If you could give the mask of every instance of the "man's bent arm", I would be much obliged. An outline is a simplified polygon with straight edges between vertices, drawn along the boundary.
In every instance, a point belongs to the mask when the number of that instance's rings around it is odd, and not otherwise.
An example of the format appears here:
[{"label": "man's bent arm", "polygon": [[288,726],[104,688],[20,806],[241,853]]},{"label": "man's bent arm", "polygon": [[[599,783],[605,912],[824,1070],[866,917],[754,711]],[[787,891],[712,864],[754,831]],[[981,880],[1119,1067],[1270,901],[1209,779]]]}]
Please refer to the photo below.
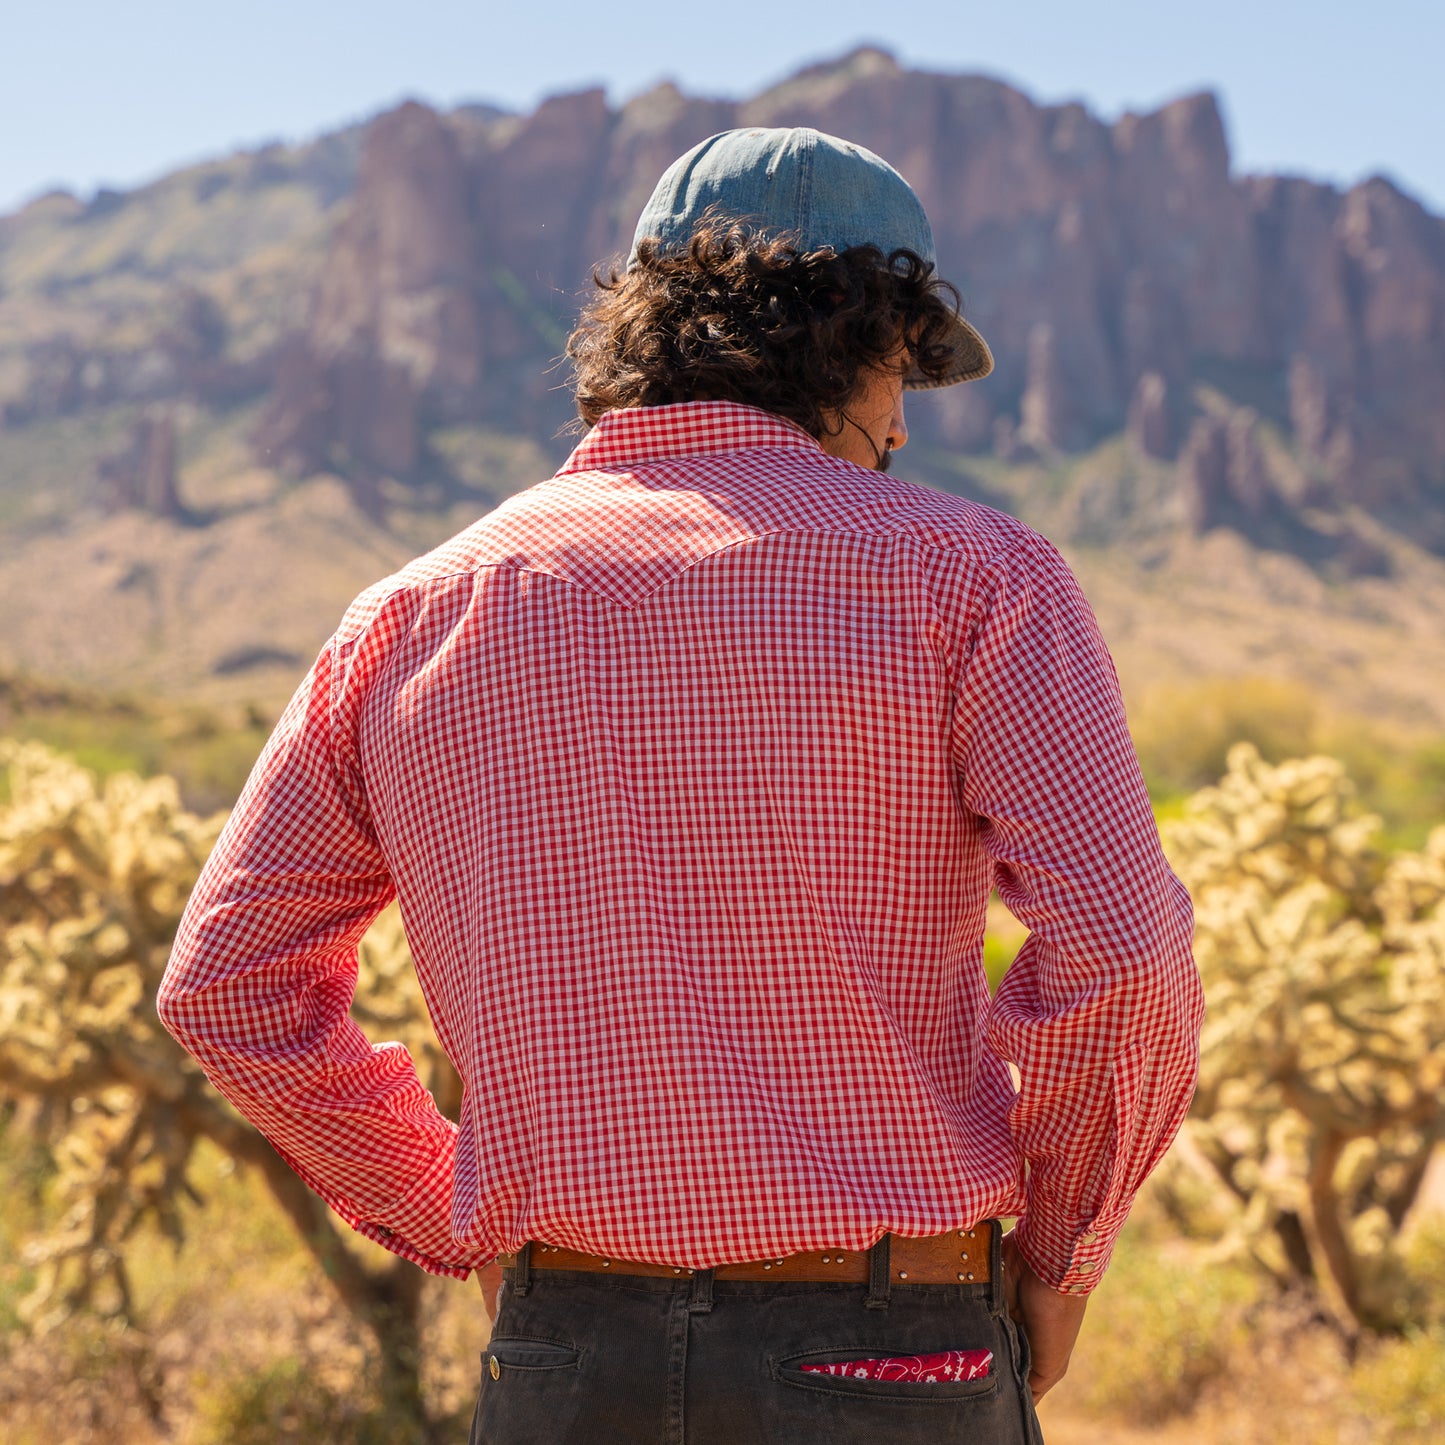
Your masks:
[{"label": "man's bent arm", "polygon": [[1203,998],[1191,953],[1192,913],[1185,890],[1167,866],[1129,736],[1113,664],[1072,574],[1052,547],[1030,533],[1021,542],[967,576],[956,571],[939,602],[959,623],[953,746],[964,803],[980,820],[1000,897],[1031,932],[998,991],[986,1028],[989,1045],[1019,1068],[1022,1083],[1009,1122],[1027,1167],[1027,1208],[1016,1230],[1018,1252],[1033,1272],[1057,1291],[1085,1296],[1100,1279],[1138,1187],[1166,1150],[1184,1118],[1196,1079]]},{"label": "man's bent arm", "polygon": [[166,1027],[199,1062],[216,1088],[261,1131],[303,1180],[358,1231],[430,1271],[462,1278],[496,1252],[474,1254],[455,1243],[449,1227],[456,1128],[440,1114],[400,1044],[372,1045],[348,1015],[357,977],[359,941],[394,892],[358,787],[334,740],[332,700],[337,662],[334,642],[324,652],[282,716],[191,896],[160,991],[157,1008]]}]

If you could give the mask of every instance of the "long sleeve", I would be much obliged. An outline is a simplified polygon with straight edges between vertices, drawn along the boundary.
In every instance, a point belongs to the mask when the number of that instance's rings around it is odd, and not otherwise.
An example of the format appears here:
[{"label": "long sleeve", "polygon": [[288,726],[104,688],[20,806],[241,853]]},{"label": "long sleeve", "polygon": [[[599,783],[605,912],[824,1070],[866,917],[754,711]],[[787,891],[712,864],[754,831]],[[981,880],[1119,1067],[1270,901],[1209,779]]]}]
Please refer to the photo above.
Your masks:
[{"label": "long sleeve", "polygon": [[356,986],[359,940],[394,893],[344,741],[338,739],[333,705],[342,668],[334,641],[323,653],[278,724],[194,889],[160,990],[158,1008],[166,1028],[199,1060],[212,1084],[260,1130],[305,1182],[358,1231],[432,1272],[462,1277],[487,1260],[455,1242],[450,1224],[456,1128],[439,1113],[403,1046],[370,1043],[347,1014]]},{"label": "long sleeve", "polygon": [[1186,892],[1167,866],[1129,736],[1113,664],[1072,573],[1049,545],[1032,535],[980,569],[963,604],[966,643],[958,659],[953,746],[963,802],[979,818],[1000,898],[1031,932],[998,991],[985,1028],[988,1045],[1018,1068],[1022,1083],[1008,1122],[1026,1164],[1027,1207],[1018,1227],[1019,1247],[1036,1274],[1061,1291],[1086,1294],[1100,1278],[1139,1185],[1166,1151],[1186,1113],[1196,1080],[1203,997],[1191,952],[1192,910]]}]

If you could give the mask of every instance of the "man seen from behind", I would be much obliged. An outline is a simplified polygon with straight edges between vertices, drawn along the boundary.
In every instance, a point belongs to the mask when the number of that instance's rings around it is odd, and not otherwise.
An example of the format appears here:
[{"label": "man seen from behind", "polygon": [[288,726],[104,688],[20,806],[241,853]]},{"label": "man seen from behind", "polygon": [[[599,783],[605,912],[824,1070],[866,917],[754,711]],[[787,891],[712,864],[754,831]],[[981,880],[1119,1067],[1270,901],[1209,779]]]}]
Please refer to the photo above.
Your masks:
[{"label": "man seen from behind", "polygon": [[[710,138],[669,168],[643,213],[625,273],[603,279],[570,343],[584,437],[562,469],[358,598],[284,714],[196,888],[161,993],[164,1022],[306,1181],[362,1233],[438,1275],[481,1273],[494,1318],[472,1442],[1038,1442],[1034,1403],[1061,1375],[1137,1188],[1174,1138],[1194,1087],[1201,1008],[1187,897],[1163,860],[1106,648],[1069,568],[1045,541],[1011,517],[887,474],[907,438],[904,392],[981,379],[994,363],[937,271],[927,215],[901,175],[864,148],[811,130],[739,130]],[[395,896],[435,1026],[467,1089],[459,1126],[440,1116],[402,1049],[368,1042],[348,1017],[360,937]],[[994,888],[1030,934],[993,999],[982,966],[986,907]]]}]

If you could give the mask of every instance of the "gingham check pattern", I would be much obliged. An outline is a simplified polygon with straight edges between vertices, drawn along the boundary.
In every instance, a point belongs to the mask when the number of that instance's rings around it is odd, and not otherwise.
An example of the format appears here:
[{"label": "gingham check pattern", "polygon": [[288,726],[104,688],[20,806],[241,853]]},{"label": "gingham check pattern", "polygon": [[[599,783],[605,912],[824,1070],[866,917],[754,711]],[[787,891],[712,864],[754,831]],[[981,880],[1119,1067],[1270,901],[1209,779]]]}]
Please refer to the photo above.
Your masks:
[{"label": "gingham check pattern", "polygon": [[[1134,1192],[1174,1135],[1192,1092],[1201,1012],[1187,897],[1165,864],[1125,726],[1113,666],[1071,573],[1050,546],[1020,523],[983,507],[831,458],[797,427],[746,406],[706,402],[606,414],[561,471],[358,598],[278,724],[193,894],[160,995],[164,1022],[308,1183],[356,1228],[431,1271],[459,1275],[530,1239],[622,1258],[700,1267],[824,1247],[864,1249],[886,1229],[917,1236],[1014,1213],[1025,1258],[1055,1287],[1085,1292],[1099,1279]],[[369,1043],[349,1017],[359,938],[395,892],[436,1029],[467,1086],[459,1129],[439,1114],[400,1046]],[[980,960],[990,886],[1032,932],[992,1003]]]}]

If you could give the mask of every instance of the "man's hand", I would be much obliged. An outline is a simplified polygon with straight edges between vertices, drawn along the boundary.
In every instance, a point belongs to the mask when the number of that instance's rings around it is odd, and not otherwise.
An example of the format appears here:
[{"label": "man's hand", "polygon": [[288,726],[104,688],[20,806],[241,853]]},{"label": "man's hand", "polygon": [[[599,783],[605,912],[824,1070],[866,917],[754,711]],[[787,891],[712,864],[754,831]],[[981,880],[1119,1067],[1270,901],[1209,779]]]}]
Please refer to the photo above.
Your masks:
[{"label": "man's hand", "polygon": [[1025,1263],[1011,1231],[1002,1241],[1005,1299],[1012,1318],[1022,1327],[1030,1345],[1031,1365],[1028,1382],[1035,1404],[1065,1375],[1087,1304],[1087,1297],[1060,1294],[1038,1277]]},{"label": "man's hand", "polygon": [[474,1271],[474,1276],[480,1285],[485,1309],[489,1321],[495,1322],[498,1306],[498,1297],[503,1278],[502,1267],[499,1261],[495,1260],[487,1265]]}]

